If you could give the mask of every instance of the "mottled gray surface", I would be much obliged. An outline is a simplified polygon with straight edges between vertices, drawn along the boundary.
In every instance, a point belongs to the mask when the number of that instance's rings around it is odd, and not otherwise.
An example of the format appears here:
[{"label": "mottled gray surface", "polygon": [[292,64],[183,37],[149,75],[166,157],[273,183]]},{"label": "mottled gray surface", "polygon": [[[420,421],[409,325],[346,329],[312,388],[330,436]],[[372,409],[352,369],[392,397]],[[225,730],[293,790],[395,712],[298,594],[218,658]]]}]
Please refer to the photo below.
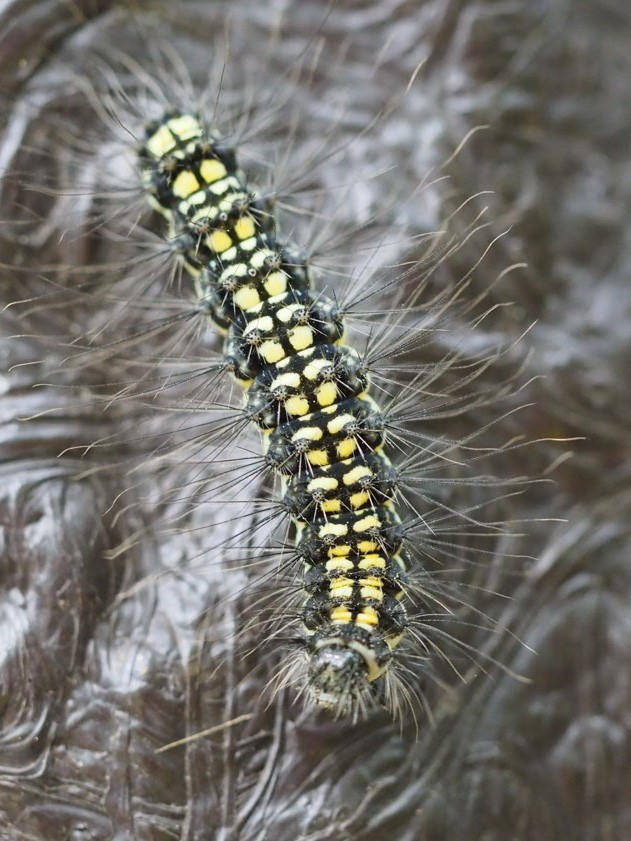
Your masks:
[{"label": "mottled gray surface", "polygon": [[[631,210],[631,21],[625,0],[336,2],[328,12],[319,0],[264,4],[212,2],[124,5],[16,0],[3,6],[0,21],[3,120],[0,302],[47,294],[46,300],[0,312],[4,338],[0,346],[0,717],[0,840],[17,841],[111,839],[383,840],[620,841],[631,837],[629,488],[631,343],[627,219]],[[486,305],[509,302],[472,332],[454,316],[454,332],[468,354],[482,356],[495,346],[516,344],[484,378],[499,383],[521,362],[523,390],[503,407],[533,403],[488,432],[494,446],[520,433],[527,439],[585,437],[574,444],[541,443],[507,453],[497,466],[500,475],[540,475],[567,450],[575,453],[553,469],[554,484],[533,484],[504,511],[528,537],[507,552],[529,557],[488,557],[490,573],[473,604],[499,622],[495,633],[472,628],[466,638],[505,666],[474,669],[465,685],[449,677],[450,692],[431,694],[435,725],[421,721],[419,737],[379,716],[354,728],[305,712],[282,694],[270,706],[263,690],[276,654],[273,645],[248,654],[240,631],[254,607],[238,595],[249,576],[217,551],[218,536],[248,523],[211,504],[193,506],[163,489],[189,480],[196,466],[147,466],[148,482],[133,488],[126,468],[143,461],[181,421],[129,401],[105,410],[90,394],[124,375],[96,353],[85,368],[65,363],[63,343],[106,321],[118,337],[127,323],[114,296],[130,292],[126,276],[107,299],[99,283],[120,278],[115,269],[95,275],[94,292],[76,301],[61,291],[84,274],[58,271],[130,258],[127,244],[77,226],[96,215],[92,193],[119,164],[120,148],[97,143],[105,130],[76,80],[99,77],[98,57],[116,49],[150,67],[150,46],[170,42],[200,82],[211,55],[220,63],[224,32],[231,32],[230,76],[225,102],[236,114],[250,90],[267,102],[288,101],[276,119],[267,106],[253,118],[253,166],[268,161],[280,172],[292,113],[292,161],[302,161],[304,188],[317,208],[322,189],[338,230],[380,215],[375,229],[388,245],[388,261],[404,259],[412,235],[438,229],[463,199],[483,192],[454,223],[456,231],[487,204],[489,229],[465,244],[443,270],[452,279],[469,270],[490,238],[504,233],[472,277],[471,301],[509,265],[525,262],[487,292]],[[244,714],[252,718],[179,749],[156,754],[157,747]],[[434,184],[444,162],[470,130],[481,126],[446,170],[451,179]],[[448,433],[461,436],[490,416],[474,409]],[[344,234],[335,256],[361,266],[363,256]],[[311,173],[305,163],[325,142],[336,152]],[[66,448],[109,438],[114,441],[85,455]],[[306,217],[295,236],[318,232],[321,219]],[[24,189],[24,184],[63,188],[61,197]],[[112,499],[127,488],[115,517]],[[301,76],[293,73],[303,53],[307,59]],[[158,336],[154,352],[164,354],[165,337]],[[120,468],[90,471],[118,459]]]}]

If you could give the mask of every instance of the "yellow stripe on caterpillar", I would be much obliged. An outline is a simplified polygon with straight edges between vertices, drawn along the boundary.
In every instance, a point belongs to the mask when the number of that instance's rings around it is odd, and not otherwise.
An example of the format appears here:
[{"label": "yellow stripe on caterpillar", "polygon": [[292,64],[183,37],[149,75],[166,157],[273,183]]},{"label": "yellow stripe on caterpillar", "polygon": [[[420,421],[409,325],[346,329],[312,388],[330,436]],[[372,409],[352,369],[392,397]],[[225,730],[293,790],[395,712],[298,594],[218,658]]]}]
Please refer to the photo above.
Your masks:
[{"label": "yellow stripe on caterpillar", "polygon": [[239,240],[247,240],[255,236],[256,232],[256,226],[253,218],[249,215],[244,215],[237,220],[234,225],[234,231]]},{"label": "yellow stripe on caterpillar", "polygon": [[159,127],[154,134],[145,141],[145,147],[155,158],[160,159],[175,149],[179,142],[189,140],[202,135],[203,131],[202,127],[197,119],[189,115],[183,115],[172,119]]},{"label": "yellow stripe on caterpillar", "polygon": [[336,451],[340,459],[346,459],[352,456],[358,450],[358,442],[353,438],[349,438],[339,442],[336,446]]},{"label": "yellow stripe on caterpillar", "polygon": [[335,417],[327,423],[327,430],[331,435],[335,435],[342,431],[345,425],[354,422],[355,418],[350,413],[345,413]]},{"label": "yellow stripe on caterpillar", "polygon": [[314,359],[303,369],[303,374],[305,378],[311,381],[317,378],[323,369],[331,366],[331,362],[327,359]]}]

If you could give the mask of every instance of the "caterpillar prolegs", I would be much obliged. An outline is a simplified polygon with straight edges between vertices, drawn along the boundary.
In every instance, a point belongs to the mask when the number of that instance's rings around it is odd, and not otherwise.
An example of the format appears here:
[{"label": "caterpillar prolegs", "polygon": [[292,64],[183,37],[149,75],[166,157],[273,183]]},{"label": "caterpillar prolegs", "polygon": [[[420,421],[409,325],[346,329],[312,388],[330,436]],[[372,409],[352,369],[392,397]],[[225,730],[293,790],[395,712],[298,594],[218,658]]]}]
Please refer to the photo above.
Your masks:
[{"label": "caterpillar prolegs", "polygon": [[194,282],[200,304],[226,335],[224,344],[225,366],[242,384],[246,392],[245,416],[265,433],[267,465],[283,479],[282,503],[295,524],[297,561],[303,566],[304,603],[302,607],[303,645],[307,663],[309,693],[316,703],[343,716],[368,708],[368,695],[379,693],[384,700],[390,663],[407,625],[404,596],[407,577],[402,525],[396,506],[397,474],[385,452],[385,418],[371,395],[367,360],[344,341],[343,313],[331,296],[314,291],[311,269],[292,246],[279,239],[272,213],[259,202],[237,167],[235,155],[195,114],[174,112],[148,126],[141,156],[143,183],[154,205],[168,221],[169,239]]}]

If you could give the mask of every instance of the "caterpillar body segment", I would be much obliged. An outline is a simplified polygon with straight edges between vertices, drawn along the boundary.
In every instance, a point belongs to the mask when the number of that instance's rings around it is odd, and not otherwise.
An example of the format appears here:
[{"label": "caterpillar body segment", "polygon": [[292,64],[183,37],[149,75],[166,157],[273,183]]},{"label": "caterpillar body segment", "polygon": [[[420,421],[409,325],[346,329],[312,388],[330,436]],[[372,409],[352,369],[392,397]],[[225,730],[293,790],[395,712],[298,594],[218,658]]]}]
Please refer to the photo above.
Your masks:
[{"label": "caterpillar body segment", "polygon": [[201,305],[225,333],[224,352],[228,367],[245,388],[245,415],[266,434],[266,464],[283,479],[283,505],[296,527],[296,552],[304,567],[301,646],[307,665],[307,688],[312,700],[337,714],[354,717],[388,695],[383,686],[408,623],[404,604],[407,558],[402,546],[404,531],[396,508],[397,474],[384,451],[386,422],[372,396],[366,364],[356,350],[345,344],[343,316],[333,299],[314,291],[310,269],[294,248],[278,240],[272,216],[249,188],[233,153],[195,114],[171,112],[148,126],[139,157],[143,184],[154,207],[166,218],[172,247],[191,276]]}]

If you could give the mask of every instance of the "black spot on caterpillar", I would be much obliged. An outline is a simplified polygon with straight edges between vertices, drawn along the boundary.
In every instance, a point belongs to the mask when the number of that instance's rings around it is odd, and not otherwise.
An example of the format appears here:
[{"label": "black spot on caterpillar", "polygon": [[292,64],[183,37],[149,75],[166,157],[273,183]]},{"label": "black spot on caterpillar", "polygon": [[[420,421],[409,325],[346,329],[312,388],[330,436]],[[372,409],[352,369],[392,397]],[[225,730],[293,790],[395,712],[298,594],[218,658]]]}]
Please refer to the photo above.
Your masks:
[{"label": "black spot on caterpillar", "polygon": [[[316,625],[326,613],[346,606],[343,596],[333,605],[334,582],[348,583],[322,569],[323,536],[306,528],[317,511],[332,502],[350,506],[350,498],[305,498],[303,452],[288,449],[297,432],[284,407],[268,405],[270,388],[295,389],[291,382],[276,383],[283,373],[257,370],[251,351],[273,340],[258,323],[241,328],[227,361],[208,327],[207,309],[221,328],[231,328],[238,311],[202,279],[212,255],[200,256],[199,239],[225,234],[231,211],[218,229],[208,229],[206,217],[175,229],[166,244],[140,229],[140,190],[133,180],[133,162],[122,170],[120,147],[104,140],[102,123],[100,139],[91,142],[116,151],[100,156],[108,175],[115,171],[120,187],[104,189],[101,175],[90,192],[77,176],[82,167],[71,163],[75,193],[57,189],[53,199],[66,206],[86,195],[96,206],[83,215],[83,231],[66,222],[65,242],[95,249],[78,271],[47,272],[51,298],[37,310],[51,315],[78,295],[97,320],[77,341],[85,346],[67,367],[77,366],[98,395],[124,417],[107,441],[85,441],[92,455],[100,449],[108,455],[124,444],[135,464],[128,483],[148,464],[173,468],[174,486],[162,497],[181,506],[171,521],[187,523],[209,502],[224,512],[227,523],[236,523],[239,509],[247,510],[252,522],[229,537],[217,539],[201,555],[206,566],[213,551],[230,550],[237,569],[259,553],[269,562],[264,533],[277,514],[303,515],[307,535],[297,556],[288,536],[269,546],[279,562],[288,609],[276,591],[271,620],[254,618],[247,630],[283,643],[288,650],[275,685],[296,685],[327,700],[337,713],[355,718],[374,702],[373,681],[363,678],[355,657],[349,690],[323,691],[313,674],[300,677],[298,665],[308,643],[296,629],[300,617]],[[406,513],[403,526],[390,519],[371,536],[386,556],[387,588],[393,600],[405,588],[413,609],[405,646],[392,646],[398,662],[383,672],[386,684],[378,696],[395,712],[409,704],[414,709],[430,691],[432,682],[443,683],[440,660],[457,673],[464,670],[469,653],[477,668],[484,658],[478,641],[459,640],[457,625],[494,626],[470,594],[477,588],[476,573],[497,550],[485,548],[485,542],[502,540],[503,523],[481,513],[507,494],[513,482],[460,468],[503,448],[500,440],[488,443],[498,411],[492,407],[511,390],[483,384],[486,371],[502,359],[502,351],[484,346],[468,358],[450,324],[465,324],[472,334],[494,308],[468,292],[475,270],[458,266],[458,251],[477,231],[476,213],[459,234],[435,234],[426,247],[401,234],[389,243],[374,232],[379,223],[401,212],[402,200],[380,194],[378,209],[351,221],[342,237],[347,261],[335,265],[336,250],[320,241],[317,249],[287,245],[300,240],[282,218],[277,227],[288,230],[267,258],[265,279],[275,272],[292,277],[285,290],[287,308],[298,307],[298,327],[320,335],[322,349],[335,347],[339,311],[353,336],[346,352],[327,350],[320,361],[343,373],[338,380],[350,393],[339,395],[349,418],[344,434],[359,426],[366,465],[385,436],[400,457],[394,471],[382,461],[376,470],[374,494]],[[200,112],[187,110],[186,80],[178,87],[178,58],[157,59],[161,73],[147,72],[128,59],[115,61],[114,105],[109,111],[85,88],[108,124],[117,127],[131,152],[146,122],[158,112],[158,132],[165,123],[165,106],[178,109],[176,120]],[[273,237],[278,217],[286,217],[277,190],[265,190],[261,199],[250,200],[249,180],[236,179],[244,195],[231,223],[234,231],[248,209],[262,234]],[[248,494],[274,466],[281,471],[284,465],[295,481],[281,509],[264,487],[244,501],[233,492]],[[285,163],[291,186],[309,179],[313,156],[332,168],[345,153],[343,142],[335,155],[321,142],[300,162]],[[227,374],[233,371],[243,379],[263,377],[251,391],[260,405],[236,412]],[[255,414],[260,424],[280,431],[266,460],[248,440],[247,423]],[[173,251],[201,273],[196,299],[175,267]],[[402,541],[405,545],[414,579],[408,583],[388,566]],[[317,206],[306,211],[311,229],[336,227],[333,213]],[[378,265],[349,272],[354,242],[362,240],[353,228],[365,228],[362,260]],[[370,375],[378,402],[359,405],[350,383],[353,376],[361,389]],[[279,122],[284,97],[275,90],[256,106]],[[309,608],[302,606],[300,564],[307,559],[313,570],[306,580],[316,599]],[[221,133],[227,145],[222,164],[233,172],[233,151],[244,137],[234,130]],[[488,416],[473,432],[463,433],[458,422],[475,409]],[[345,186],[338,163],[332,193],[350,203],[355,185]],[[120,264],[104,266],[97,256],[106,242],[121,251]],[[171,200],[178,166],[155,192],[159,204]],[[208,97],[218,96],[210,115],[222,122],[222,79]],[[172,418],[153,431],[159,413],[144,411],[162,403]],[[355,622],[360,612],[359,582],[350,579]],[[303,280],[312,265],[321,278],[315,294]],[[239,294],[238,280],[228,273],[221,295]],[[394,606],[382,616],[401,632],[408,619],[396,618]],[[299,352],[288,333],[282,353],[293,362]],[[359,642],[364,663],[378,659],[365,638]],[[126,197],[135,201],[131,214],[111,213]],[[110,359],[114,373],[109,384],[98,379]],[[236,443],[253,453],[246,458],[232,455]],[[323,450],[328,461],[337,443],[329,437]],[[125,424],[127,405],[135,416],[135,429]],[[254,339],[248,351],[238,340],[247,334]],[[167,77],[180,98],[162,89]],[[135,120],[125,113],[124,100],[131,101]],[[77,142],[68,146],[77,160]],[[274,320],[277,308],[263,315]],[[449,421],[453,434],[440,428]],[[470,610],[476,619],[460,618]]]}]

